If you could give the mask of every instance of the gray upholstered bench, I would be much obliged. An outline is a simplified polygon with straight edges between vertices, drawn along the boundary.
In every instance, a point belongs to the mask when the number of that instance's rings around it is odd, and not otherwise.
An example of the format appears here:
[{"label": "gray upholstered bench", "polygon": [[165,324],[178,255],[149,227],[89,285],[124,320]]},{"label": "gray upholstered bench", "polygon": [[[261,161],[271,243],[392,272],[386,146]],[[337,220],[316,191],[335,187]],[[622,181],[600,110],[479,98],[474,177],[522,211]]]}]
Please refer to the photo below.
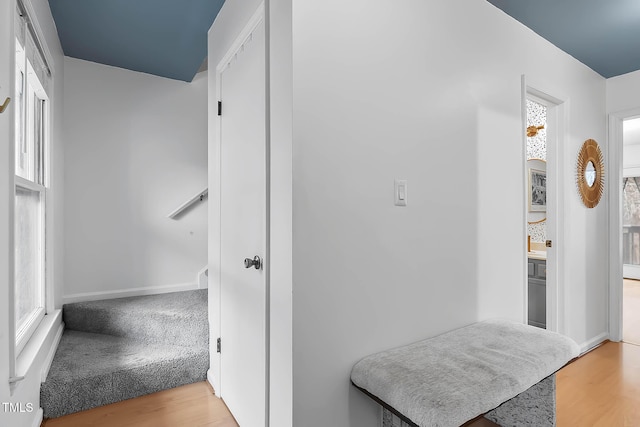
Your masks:
[{"label": "gray upholstered bench", "polygon": [[515,322],[502,320],[492,320],[474,324],[425,340],[368,356],[356,363],[352,369],[351,380],[354,385],[386,408],[382,426],[390,427],[390,411],[410,426],[428,427],[435,426],[458,426],[482,415],[502,426],[555,426],[555,372],[579,354],[579,348],[573,340],[559,334]]}]

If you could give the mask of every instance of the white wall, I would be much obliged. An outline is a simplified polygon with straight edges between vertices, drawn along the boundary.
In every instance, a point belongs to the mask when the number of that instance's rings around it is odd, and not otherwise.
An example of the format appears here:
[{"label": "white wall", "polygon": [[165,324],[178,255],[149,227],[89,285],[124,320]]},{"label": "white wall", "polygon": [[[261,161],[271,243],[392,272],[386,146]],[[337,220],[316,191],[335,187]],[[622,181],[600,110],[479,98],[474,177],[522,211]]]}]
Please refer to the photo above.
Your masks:
[{"label": "white wall", "polygon": [[[410,0],[405,2],[371,1],[296,1],[293,6],[293,331],[294,425],[372,426],[379,422],[379,408],[349,384],[350,369],[359,358],[380,350],[430,336],[492,316],[524,320],[524,197],[521,108],[521,74],[534,87],[566,101],[568,107],[566,145],[562,150],[563,189],[567,229],[557,246],[564,248],[565,332],[583,346],[607,333],[606,252],[606,203],[591,211],[582,206],[573,181],[575,160],[582,141],[591,137],[605,144],[605,80],[485,1]],[[393,207],[393,178],[408,179],[408,207]]]},{"label": "white wall", "polygon": [[640,70],[634,72],[608,79],[607,82],[607,111],[611,113],[635,109],[640,107]]},{"label": "white wall", "polygon": [[[556,243],[563,263],[562,330],[585,348],[607,336],[607,284],[606,201],[591,211],[582,206],[574,184],[575,158],[584,139],[593,138],[605,145],[605,79],[483,0],[463,0],[454,4],[445,0],[389,2],[383,0],[351,1],[274,0],[267,5],[270,12],[272,168],[271,198],[272,218],[271,275],[283,278],[277,283],[272,280],[271,299],[283,315],[271,316],[271,352],[293,352],[290,365],[281,353],[276,367],[271,359],[272,380],[276,371],[280,387],[291,378],[287,366],[292,366],[293,425],[315,426],[336,425],[353,427],[379,425],[380,408],[348,383],[352,365],[367,354],[430,336],[489,317],[505,317],[524,321],[525,260],[524,161],[522,145],[521,76],[534,88],[564,101],[566,135],[558,156],[566,231]],[[258,2],[227,1],[208,36],[211,71],[239,32]],[[393,207],[393,179],[408,179],[408,207]],[[290,405],[272,390],[272,413],[285,414]],[[210,266],[217,261],[217,234],[210,233]],[[210,72],[209,102],[212,109],[218,99]],[[210,166],[217,162],[216,145],[210,145]],[[210,141],[214,141],[216,118],[210,118]],[[217,305],[210,303],[210,319],[217,319]],[[212,205],[210,220],[215,222],[217,206]]]},{"label": "white wall", "polygon": [[[4,405],[0,406],[0,425],[22,427],[39,426],[42,414],[39,410],[39,395],[42,369],[46,368],[46,359],[52,347],[56,332],[55,328],[45,331],[40,348],[30,352],[31,364],[26,372],[18,372],[25,377],[11,393],[7,380],[9,376],[9,340],[13,338],[9,329],[8,319],[9,299],[8,292],[13,280],[11,264],[13,260],[10,254],[14,251],[8,236],[13,226],[13,220],[8,216],[12,187],[11,174],[13,170],[8,164],[13,154],[11,147],[12,141],[9,122],[15,103],[12,101],[9,109],[0,115],[0,171],[0,221],[0,273],[0,311],[3,315],[0,320],[0,403],[20,403],[24,409],[29,403],[34,411],[12,413],[4,410]],[[46,0],[26,0],[28,7],[33,14],[32,18],[41,29],[40,38],[50,54],[51,65],[54,71],[52,87],[49,94],[54,109],[51,126],[51,165],[52,173],[49,194],[49,227],[53,229],[52,243],[53,251],[49,254],[54,258],[48,266],[54,271],[50,278],[53,282],[48,303],[48,310],[60,308],[63,278],[63,190],[62,183],[64,146],[62,137],[64,64],[62,48],[57,37],[57,31]],[[16,3],[12,0],[0,2],[0,59],[0,95],[2,103],[6,97],[10,95],[12,61],[4,60],[13,57],[13,14]],[[21,368],[26,361],[22,358]]]},{"label": "white wall", "polygon": [[[640,168],[640,118],[633,118],[625,121],[623,125],[623,167],[625,170],[625,176],[634,176],[639,171],[636,169]],[[626,169],[628,169],[633,167],[634,171],[629,171],[633,175],[628,175]]]},{"label": "white wall", "polygon": [[[617,113],[640,108],[640,71],[630,73],[616,77],[607,80],[607,113]],[[624,145],[623,164],[624,168],[636,168],[640,167],[640,146],[637,141],[640,137],[640,132],[636,126],[631,129],[623,128],[623,137]]]},{"label": "white wall", "polygon": [[165,287],[187,285],[195,286],[197,273],[207,262],[207,203],[197,205],[177,220],[168,219],[166,215],[207,186],[207,73],[198,73],[191,84],[66,57],[65,62],[65,107],[64,131],[66,142],[65,195],[65,301],[125,295],[133,289],[137,292],[153,292]]}]

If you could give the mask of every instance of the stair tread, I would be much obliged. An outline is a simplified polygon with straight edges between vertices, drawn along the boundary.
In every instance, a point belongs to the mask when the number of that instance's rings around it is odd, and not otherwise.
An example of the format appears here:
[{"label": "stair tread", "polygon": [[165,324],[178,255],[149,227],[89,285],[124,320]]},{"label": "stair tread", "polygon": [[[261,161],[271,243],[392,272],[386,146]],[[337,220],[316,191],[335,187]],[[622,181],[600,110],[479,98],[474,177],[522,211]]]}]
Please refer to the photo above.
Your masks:
[{"label": "stair tread", "polygon": [[202,312],[206,312],[207,306],[207,289],[202,290],[174,292],[170,293],[119,298],[64,304],[65,309],[81,308],[95,310],[106,310],[120,312],[133,312],[139,314],[147,312],[161,313],[174,316],[191,317],[196,316]]},{"label": "stair tread", "polygon": [[70,330],[65,330],[63,334],[46,381],[54,380],[72,381],[78,378],[83,379],[121,370],[133,369],[163,360],[178,359],[202,353],[208,353],[207,349],[200,348],[148,343],[133,339],[93,333]]},{"label": "stair tread", "polygon": [[63,319],[68,329],[133,338],[149,342],[160,342],[169,344],[199,347],[208,347],[209,334],[208,329],[208,293],[206,289],[162,294],[65,304],[63,308]]},{"label": "stair tread", "polygon": [[200,290],[67,304],[63,306],[63,318],[66,328],[63,333],[45,382],[41,386],[40,401],[46,418],[53,418],[182,385],[205,380],[209,366],[208,291]]}]

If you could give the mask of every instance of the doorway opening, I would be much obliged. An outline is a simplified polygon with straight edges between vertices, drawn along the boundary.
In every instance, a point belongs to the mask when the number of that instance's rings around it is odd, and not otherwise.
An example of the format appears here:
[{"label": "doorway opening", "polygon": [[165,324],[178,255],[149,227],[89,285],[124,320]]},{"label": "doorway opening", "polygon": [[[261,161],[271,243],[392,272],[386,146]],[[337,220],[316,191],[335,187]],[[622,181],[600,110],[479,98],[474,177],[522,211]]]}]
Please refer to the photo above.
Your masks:
[{"label": "doorway opening", "polygon": [[528,296],[527,319],[527,324],[546,329],[546,303],[547,295],[546,286],[547,264],[547,253],[545,245],[547,237],[547,106],[540,100],[528,95],[526,101],[526,161],[527,183],[527,272],[527,292]]},{"label": "doorway opening", "polygon": [[622,341],[633,344],[640,345],[640,116],[623,120],[622,127],[623,156],[622,209],[622,260],[623,264],[622,321]]},{"label": "doorway opening", "polygon": [[526,271],[524,296],[525,304],[525,323],[557,332],[564,333],[564,291],[562,263],[564,256],[561,239],[564,228],[564,186],[557,184],[564,182],[563,151],[566,129],[565,125],[566,105],[564,100],[550,95],[527,84],[526,76],[523,76],[522,108],[523,130],[523,174],[525,211],[523,229],[526,249],[525,258]]}]

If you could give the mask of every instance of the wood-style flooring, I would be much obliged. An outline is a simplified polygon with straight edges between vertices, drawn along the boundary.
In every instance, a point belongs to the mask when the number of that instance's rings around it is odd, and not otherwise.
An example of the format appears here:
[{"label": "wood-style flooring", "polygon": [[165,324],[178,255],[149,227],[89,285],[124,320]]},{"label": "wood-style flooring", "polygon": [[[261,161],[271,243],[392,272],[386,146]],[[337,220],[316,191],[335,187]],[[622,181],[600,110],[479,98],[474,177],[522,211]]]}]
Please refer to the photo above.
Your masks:
[{"label": "wood-style flooring", "polygon": [[[623,427],[640,426],[640,347],[632,344],[607,342],[564,368],[557,375],[557,427]],[[109,426],[128,427],[237,427],[236,423],[223,402],[215,396],[208,383],[201,382],[125,401],[46,421],[43,427],[105,427]],[[493,425],[485,420],[478,420],[471,425],[475,427]]]},{"label": "wood-style flooring", "polygon": [[557,427],[584,426],[620,427],[629,426],[640,426],[640,346],[626,343],[608,342],[590,352],[564,368],[557,375]]},{"label": "wood-style flooring", "polygon": [[211,387],[208,382],[199,382],[100,407],[44,421],[41,427],[215,427],[239,427],[226,407],[223,401],[215,396]]},{"label": "wood-style flooring", "polygon": [[624,279],[623,292],[623,341],[629,343],[640,345],[640,281],[636,280]]}]

